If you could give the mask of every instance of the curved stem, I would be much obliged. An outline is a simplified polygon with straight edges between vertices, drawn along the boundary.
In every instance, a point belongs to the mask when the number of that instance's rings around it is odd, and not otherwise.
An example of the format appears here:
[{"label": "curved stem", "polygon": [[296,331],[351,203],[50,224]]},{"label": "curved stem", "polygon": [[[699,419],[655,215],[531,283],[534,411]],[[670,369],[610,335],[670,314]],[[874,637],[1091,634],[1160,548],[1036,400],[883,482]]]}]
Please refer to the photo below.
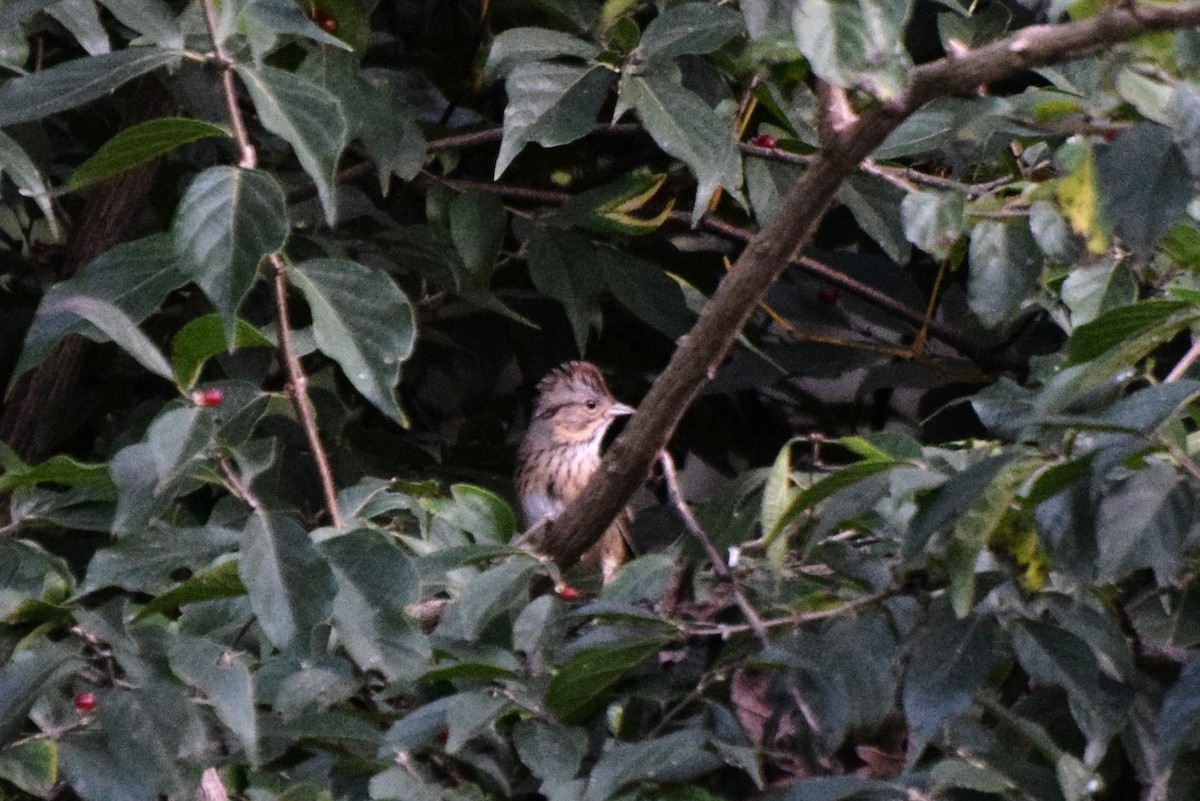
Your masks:
[{"label": "curved stem", "polygon": [[[320,439],[318,426],[307,391],[307,378],[294,348],[288,315],[286,272],[286,265],[280,253],[272,253],[266,258],[271,269],[279,332],[279,347],[284,368],[288,377],[287,390],[307,439],[320,479],[326,509],[333,527],[342,529],[342,516],[338,505],[332,471],[327,453]],[[201,0],[207,26],[222,73],[223,93],[240,156],[239,167],[246,169],[257,169],[257,157],[237,101],[237,96],[229,56],[217,33],[217,20],[214,0]]]}]

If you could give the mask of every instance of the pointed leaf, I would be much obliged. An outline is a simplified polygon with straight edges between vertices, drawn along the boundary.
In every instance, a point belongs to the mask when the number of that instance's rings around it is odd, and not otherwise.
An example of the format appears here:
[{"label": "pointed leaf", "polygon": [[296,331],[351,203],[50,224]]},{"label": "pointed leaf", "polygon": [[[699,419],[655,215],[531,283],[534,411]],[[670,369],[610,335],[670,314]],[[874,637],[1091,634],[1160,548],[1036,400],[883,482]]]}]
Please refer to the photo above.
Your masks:
[{"label": "pointed leaf", "polygon": [[[182,388],[189,389],[198,381],[203,367],[209,359],[222,353],[230,352],[221,318],[214,313],[194,319],[179,330],[172,341],[171,364],[177,381]],[[244,320],[237,319],[232,346],[234,350],[249,347],[274,347],[274,343],[253,326]]]},{"label": "pointed leaf", "polygon": [[807,0],[794,8],[793,21],[797,46],[808,60],[817,75],[835,85],[847,88],[862,88],[884,100],[892,98],[904,88],[907,70],[913,65],[904,44],[904,31],[912,6],[911,0]]},{"label": "pointed leaf", "polygon": [[67,187],[73,191],[106,179],[146,163],[183,145],[208,137],[229,136],[228,132],[212,124],[189,118],[173,117],[146,121],[121,131],[108,141],[73,172]]},{"label": "pointed leaf", "polygon": [[257,718],[254,686],[250,671],[244,661],[233,651],[214,641],[197,637],[185,637],[173,644],[168,655],[172,671],[190,685],[202,692],[221,722],[233,733],[244,749],[251,766],[257,766],[259,759]]},{"label": "pointed leaf", "polygon": [[546,690],[545,699],[546,706],[564,721],[569,723],[583,720],[603,704],[613,686],[630,671],[650,656],[658,652],[666,643],[666,639],[657,637],[583,649],[573,654],[553,678]]},{"label": "pointed leaf", "polygon": [[0,130],[0,172],[7,173],[18,188],[32,196],[42,212],[56,240],[61,236],[61,231],[50,192],[43,177],[35,164],[17,142]]},{"label": "pointed leaf", "polygon": [[278,68],[267,66],[257,69],[241,66],[236,69],[248,89],[262,123],[268,130],[286,140],[292,147],[302,166],[315,183],[329,225],[333,227],[337,216],[335,172],[338,160],[348,142],[349,128],[340,103],[330,92],[315,83]]},{"label": "pointed leaf", "polygon": [[61,111],[73,108],[109,94],[123,84],[140,76],[177,61],[180,53],[154,48],[136,47],[110,53],[67,61],[47,69],[33,72],[9,80],[0,87],[0,128],[18,123],[46,118]]},{"label": "pointed leaf", "polygon": [[709,3],[687,2],[669,7],[647,25],[639,43],[639,48],[647,70],[656,62],[669,60],[681,55],[710,53],[745,30],[740,15],[730,8]]},{"label": "pointed leaf", "polygon": [[733,120],[724,118],[715,111],[699,96],[668,75],[654,72],[645,74],[623,74],[620,86],[619,109],[633,108],[651,136],[664,151],[687,164],[696,176],[698,182],[692,217],[693,225],[704,212],[717,188],[723,188],[744,205],[742,190],[742,162],[736,146]]},{"label": "pointed leaf", "polygon": [[557,30],[529,27],[519,27],[502,31],[492,42],[483,71],[486,78],[490,80],[507,77],[514,69],[522,64],[566,56],[581,59],[592,59],[600,53],[600,48],[590,42]]},{"label": "pointed leaf", "polygon": [[238,307],[253,283],[262,259],[282,247],[289,230],[283,190],[273,176],[265,172],[224,166],[210,167],[195,177],[178,206],[172,225],[175,246],[183,269],[201,288],[225,321],[228,339],[233,339]]},{"label": "pointed leaf", "polygon": [[303,292],[312,314],[314,334],[318,348],[337,362],[356,389],[378,409],[403,426],[408,421],[394,395],[401,364],[411,355],[415,338],[415,319],[411,304],[395,282],[384,272],[355,262],[339,259],[317,259],[293,265],[288,270],[288,280]]},{"label": "pointed leaf", "polygon": [[584,136],[591,131],[612,82],[612,71],[602,66],[578,67],[548,62],[537,62],[516,67],[508,77],[505,84],[508,100],[504,116],[504,133],[493,177],[499,178],[525,146],[531,142],[550,147],[566,144]]},{"label": "pointed leaf", "polygon": [[170,366],[158,348],[136,327],[136,323],[119,307],[99,298],[82,296],[72,296],[51,300],[44,308],[46,315],[55,315],[64,312],[74,314],[90,323],[107,336],[147,369],[156,374],[169,380],[174,380]]},{"label": "pointed leaf", "polygon": [[238,573],[250,596],[251,604],[266,635],[276,647],[284,649],[296,642],[304,650],[312,628],[330,617],[336,584],[332,572],[303,528],[292,519],[276,514],[256,513],[249,521],[243,533],[240,563]]}]

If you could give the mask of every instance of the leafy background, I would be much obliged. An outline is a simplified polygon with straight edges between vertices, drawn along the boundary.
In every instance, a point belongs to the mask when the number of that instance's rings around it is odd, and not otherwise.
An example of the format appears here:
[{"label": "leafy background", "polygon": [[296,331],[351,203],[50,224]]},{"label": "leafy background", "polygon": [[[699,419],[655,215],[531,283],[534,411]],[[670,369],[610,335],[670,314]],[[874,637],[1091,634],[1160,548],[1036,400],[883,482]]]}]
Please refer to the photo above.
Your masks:
[{"label": "leafy background", "polygon": [[533,383],[554,364],[583,355],[603,366],[619,399],[635,403],[662,369],[738,253],[818,155],[831,95],[852,115],[903,96],[915,65],[965,53],[1032,25],[1191,9],[1176,3],[1124,11],[1093,1],[832,0],[653,3],[632,0],[536,2],[33,0],[0,5],[0,298],[4,514],[0,564],[0,793],[16,798],[401,799],[1189,799],[1200,789],[1197,405],[1200,238],[1197,202],[1200,42],[1194,27],[1156,33],[929,102],[894,131],[840,188],[811,245],[771,290],[670,441],[684,500],[656,476],[637,500],[639,556],[609,585],[518,548],[509,477]]}]

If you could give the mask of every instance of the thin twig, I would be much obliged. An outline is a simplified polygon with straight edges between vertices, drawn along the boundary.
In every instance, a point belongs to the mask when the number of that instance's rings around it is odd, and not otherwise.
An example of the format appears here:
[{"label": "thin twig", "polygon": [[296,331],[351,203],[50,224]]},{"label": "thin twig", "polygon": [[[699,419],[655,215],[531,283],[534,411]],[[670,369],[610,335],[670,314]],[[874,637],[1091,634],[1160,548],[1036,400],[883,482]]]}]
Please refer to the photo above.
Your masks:
[{"label": "thin twig", "polygon": [[668,492],[669,499],[689,531],[705,551],[717,575],[728,581],[737,604],[748,621],[750,626],[764,647],[770,646],[770,637],[762,622],[761,618],[745,596],[735,573],[728,565],[717,550],[704,530],[695,518],[682,494],[673,459],[665,449],[658,454]]},{"label": "thin twig", "polygon": [[[326,507],[332,526],[338,529],[342,528],[342,516],[338,505],[329,459],[320,438],[316,420],[307,393],[307,379],[293,345],[287,307],[286,265],[280,253],[272,253],[267,257],[273,276],[273,283],[279,330],[279,345],[282,359],[288,378],[288,392],[306,435],[320,478]],[[257,169],[257,157],[239,108],[232,73],[232,64],[222,42],[217,35],[217,20],[214,0],[202,0],[205,17],[216,55],[221,64],[224,95],[235,137],[241,156],[240,167],[244,169]]]},{"label": "thin twig", "polygon": [[247,483],[235,472],[227,457],[223,454],[218,454],[217,462],[221,472],[233,493],[255,512],[259,511],[263,508],[261,503],[254,494]]},{"label": "thin twig", "polygon": [[336,529],[342,529],[343,523],[328,456],[320,439],[318,426],[307,392],[307,379],[293,345],[290,325],[288,320],[286,266],[283,259],[277,252],[267,257],[273,274],[279,333],[280,350],[288,377],[287,391],[298,414],[316,464],[331,525]]},{"label": "thin twig", "polygon": [[[816,611],[798,613],[780,618],[760,620],[759,624],[766,630],[782,627],[792,627],[851,613],[880,602],[897,594],[900,590],[893,588],[884,591],[854,599],[838,606]],[[731,634],[755,631],[755,627],[750,624],[722,624],[700,625],[678,622],[676,624],[682,632],[690,635],[727,637]]]},{"label": "thin twig", "polygon": [[1172,369],[1164,379],[1164,383],[1172,383],[1178,381],[1196,361],[1200,356],[1200,337],[1194,337],[1190,348]]}]

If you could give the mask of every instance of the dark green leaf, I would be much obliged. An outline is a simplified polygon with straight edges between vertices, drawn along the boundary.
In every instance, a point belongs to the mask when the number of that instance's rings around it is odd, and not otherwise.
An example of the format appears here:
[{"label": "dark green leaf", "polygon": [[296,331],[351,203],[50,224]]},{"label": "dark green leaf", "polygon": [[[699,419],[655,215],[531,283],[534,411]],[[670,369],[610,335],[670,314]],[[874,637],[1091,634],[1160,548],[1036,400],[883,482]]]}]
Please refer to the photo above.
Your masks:
[{"label": "dark green leaf", "polygon": [[[199,379],[204,366],[211,357],[230,351],[226,338],[224,325],[219,315],[211,314],[194,319],[177,332],[172,342],[171,363],[177,383],[186,390],[192,388]],[[274,343],[246,321],[237,319],[233,339],[233,349],[252,347],[274,347]]]},{"label": "dark green leaf", "polygon": [[213,708],[218,718],[235,736],[244,750],[252,767],[258,765],[258,726],[254,688],[250,671],[245,663],[235,652],[212,640],[188,637],[179,639],[170,649],[169,657],[172,670],[191,686],[202,692]]},{"label": "dark green leaf", "polygon": [[200,571],[171,589],[159,595],[145,605],[135,619],[144,619],[157,614],[170,614],[187,604],[217,599],[240,597],[248,593],[238,574],[238,563],[230,559],[211,568]]},{"label": "dark green leaf", "polygon": [[53,645],[43,642],[37,650],[24,650],[14,654],[0,668],[0,741],[9,743],[24,725],[26,716],[30,709],[42,694],[43,688],[64,672],[77,666],[75,653],[69,644],[64,642]]},{"label": "dark green leaf", "polygon": [[68,186],[72,191],[106,179],[148,162],[181,146],[204,138],[230,135],[224,130],[207,122],[181,117],[174,117],[146,121],[123,130],[107,142],[72,173]]},{"label": "dark green leaf", "polygon": [[702,732],[693,729],[676,732],[659,738],[643,740],[635,743],[618,743],[606,751],[591,771],[584,796],[585,801],[603,801],[625,786],[638,781],[663,782],[685,782],[714,770],[723,765],[724,761],[709,749],[707,739]]},{"label": "dark green leaf", "polygon": [[985,327],[994,328],[1003,324],[1018,313],[1035,288],[1042,266],[1042,256],[1026,225],[985,221],[976,226],[971,235],[969,250],[968,299],[971,309]]},{"label": "dark green leaf", "polygon": [[973,616],[957,619],[948,614],[944,606],[938,606],[940,613],[920,629],[911,643],[911,657],[905,678],[903,702],[905,716],[911,731],[908,747],[908,764],[914,764],[946,724],[965,711],[984,684],[996,660],[994,650],[995,626],[991,619]]},{"label": "dark green leaf", "polygon": [[232,340],[237,322],[237,310],[256,277],[259,265],[263,258],[281,248],[289,232],[284,194],[278,182],[267,172],[221,166],[209,168],[195,177],[178,206],[172,226],[176,249],[184,270],[204,291],[224,320],[228,339]]},{"label": "dark green leaf", "polygon": [[59,238],[61,232],[50,191],[43,176],[36,165],[18,143],[0,130],[0,171],[9,175],[18,188],[32,196],[44,215],[55,239]]},{"label": "dark green leaf", "polygon": [[338,160],[349,139],[349,127],[340,103],[330,92],[317,84],[281,69],[265,66],[258,69],[238,67],[237,72],[249,90],[253,103],[264,126],[291,145],[301,165],[316,185],[328,224],[332,226],[336,222],[337,210],[335,173]]},{"label": "dark green leaf", "polygon": [[583,238],[551,228],[544,228],[537,231],[528,246],[528,264],[531,279],[538,290],[562,303],[573,331],[578,352],[584,354],[604,279],[604,270],[595,247]]},{"label": "dark green leaf", "polygon": [[654,637],[628,641],[617,644],[584,649],[573,654],[552,679],[545,692],[545,704],[563,721],[570,723],[581,721],[591,714],[611,696],[611,690],[624,676],[665,645],[666,638]]},{"label": "dark green leaf", "polygon": [[330,618],[336,585],[332,572],[303,528],[291,519],[277,514],[255,513],[244,530],[238,574],[246,588],[259,623],[273,644],[285,649],[296,642],[303,650],[312,627]]},{"label": "dark green leaf", "polygon": [[[1078,363],[1091,361],[1109,352],[1119,344],[1128,342],[1132,339],[1145,340],[1148,350],[1158,343],[1167,341],[1200,318],[1200,309],[1188,302],[1172,300],[1148,300],[1114,309],[1103,314],[1095,320],[1074,330],[1067,348],[1069,363]],[[1134,361],[1141,356],[1134,354]]]},{"label": "dark green leaf", "polygon": [[900,206],[905,235],[910,242],[937,259],[944,261],[965,230],[965,195],[960,192],[941,192],[926,191],[907,193]]},{"label": "dark green leaf", "polygon": [[578,67],[548,62],[537,62],[516,67],[508,76],[505,84],[509,100],[504,114],[504,133],[493,177],[499,178],[528,143],[534,142],[547,148],[572,142],[590,132],[612,83],[612,71],[600,66]]},{"label": "dark green leaf", "polygon": [[498,616],[507,612],[510,606],[527,592],[529,583],[538,567],[537,563],[528,557],[517,557],[504,562],[475,576],[463,590],[461,595],[444,610],[436,634],[471,641],[476,640],[487,625]]},{"label": "dark green leaf", "polygon": [[912,63],[904,46],[904,29],[913,3],[908,0],[808,0],[794,9],[793,18],[797,46],[809,61],[814,73],[837,86],[863,89],[884,100],[890,99],[901,91]]},{"label": "dark green leaf", "polygon": [[7,127],[16,123],[42,119],[62,111],[80,106],[110,93],[128,81],[178,61],[180,53],[152,48],[136,47],[100,55],[70,60],[49,68],[8,80],[0,89],[0,127]]},{"label": "dark green leaf", "polygon": [[95,299],[104,301],[119,309],[134,323],[140,323],[154,311],[168,293],[186,282],[187,278],[177,266],[170,237],[166,235],[156,235],[115,247],[86,265],[75,278],[53,286],[43,298],[26,336],[21,355],[13,375],[14,380],[43,361],[62,338],[75,332],[100,341],[106,338],[101,332],[62,304],[73,299]]},{"label": "dark green leaf", "polygon": [[294,265],[288,270],[288,279],[301,290],[310,307],[317,346],[338,363],[351,383],[377,408],[402,425],[407,425],[407,420],[394,395],[401,365],[412,352],[415,336],[415,324],[412,306],[394,281],[382,271],[343,259],[317,259]]},{"label": "dark green leaf", "polygon": [[660,72],[650,72],[643,74],[623,73],[620,85],[618,115],[626,109],[633,108],[648,132],[665,152],[687,164],[698,181],[692,215],[693,223],[698,221],[718,188],[722,188],[743,205],[741,158],[737,149],[733,121],[718,114],[701,97],[685,87],[674,76]]},{"label": "dark green leaf", "polygon": [[651,69],[656,62],[669,60],[681,55],[710,53],[744,31],[741,17],[730,8],[701,2],[687,2],[669,7],[651,21],[643,33],[638,47],[646,69]]},{"label": "dark green leaf", "polygon": [[562,57],[570,57],[587,60],[599,55],[600,49],[593,44],[560,31],[540,28],[518,27],[503,31],[493,40],[484,69],[485,76],[490,80],[507,77],[514,69],[523,64]]},{"label": "dark green leaf", "polygon": [[1170,764],[1183,749],[1194,750],[1200,738],[1200,665],[1200,658],[1192,657],[1185,666],[1164,697],[1156,719],[1155,729],[1163,754],[1164,763]]},{"label": "dark green leaf", "polygon": [[1143,257],[1148,257],[1171,228],[1184,217],[1187,206],[1193,197],[1192,184],[1183,156],[1174,143],[1169,128],[1151,123],[1139,123],[1121,134],[1111,145],[1101,150],[1095,159],[1101,206],[1115,233],[1127,247]]}]

